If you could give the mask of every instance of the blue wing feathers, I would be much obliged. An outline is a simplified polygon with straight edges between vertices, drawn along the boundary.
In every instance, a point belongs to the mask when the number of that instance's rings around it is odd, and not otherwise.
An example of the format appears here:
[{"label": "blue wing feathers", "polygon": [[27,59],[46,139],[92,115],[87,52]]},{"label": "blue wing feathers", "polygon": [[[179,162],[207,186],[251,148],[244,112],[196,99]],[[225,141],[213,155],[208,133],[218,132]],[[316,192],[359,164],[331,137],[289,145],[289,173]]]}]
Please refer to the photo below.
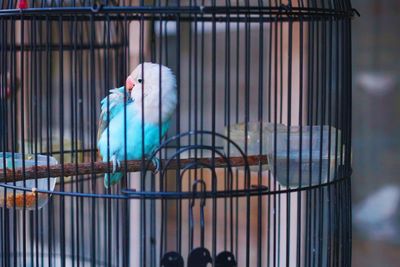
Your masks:
[{"label": "blue wing feathers", "polygon": [[[98,135],[98,148],[104,162],[108,162],[110,157],[114,155],[120,160],[124,160],[126,155],[127,160],[141,159],[144,156],[148,156],[154,149],[160,145],[160,133],[159,124],[142,123],[141,114],[137,114],[133,106],[132,102],[124,104],[124,102],[118,103],[110,103],[110,118],[109,122],[102,132]],[[119,181],[122,177],[122,173],[113,173],[110,178],[107,174],[104,182],[106,187]],[[161,124],[161,138],[165,135],[171,122],[169,120]],[[144,128],[144,152],[142,148],[142,125]],[[104,107],[107,109],[107,100],[103,99],[102,102],[102,111]],[[126,116],[125,118],[123,110],[126,106]],[[126,140],[125,137],[125,128],[126,130]],[[104,116],[100,119],[104,119]]]}]

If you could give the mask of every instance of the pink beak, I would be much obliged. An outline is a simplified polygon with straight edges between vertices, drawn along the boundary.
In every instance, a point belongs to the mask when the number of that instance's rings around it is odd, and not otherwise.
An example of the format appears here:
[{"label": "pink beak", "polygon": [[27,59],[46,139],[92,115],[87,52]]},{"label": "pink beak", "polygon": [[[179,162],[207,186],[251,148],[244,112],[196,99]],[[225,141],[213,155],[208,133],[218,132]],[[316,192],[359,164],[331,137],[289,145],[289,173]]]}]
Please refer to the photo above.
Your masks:
[{"label": "pink beak", "polygon": [[129,75],[126,81],[126,89],[130,92],[131,92],[135,85],[134,81]]}]

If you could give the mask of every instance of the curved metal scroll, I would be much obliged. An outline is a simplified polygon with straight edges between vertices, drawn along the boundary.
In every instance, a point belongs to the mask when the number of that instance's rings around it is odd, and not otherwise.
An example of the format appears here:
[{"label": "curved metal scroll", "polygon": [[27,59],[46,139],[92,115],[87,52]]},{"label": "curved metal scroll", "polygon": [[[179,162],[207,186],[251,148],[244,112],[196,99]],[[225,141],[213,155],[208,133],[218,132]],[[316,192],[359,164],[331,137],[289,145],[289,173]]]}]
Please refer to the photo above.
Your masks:
[{"label": "curved metal scroll", "polygon": [[[238,151],[240,156],[243,158],[244,166],[243,166],[245,173],[244,177],[245,181],[245,188],[250,190],[250,169],[246,154],[242,150],[239,145],[234,142],[227,137],[221,134],[213,132],[207,131],[190,131],[172,137],[163,142],[158,148],[153,151],[151,155],[147,159],[145,166],[144,173],[145,174],[149,171],[153,161],[162,150],[166,149],[168,145],[177,140],[183,138],[198,135],[204,136],[205,135],[217,137],[222,139],[227,142],[227,146],[232,145]],[[160,175],[161,179],[165,179],[165,175],[169,165],[173,160],[177,158],[183,153],[193,150],[202,150],[211,151],[214,155],[216,154],[226,162],[227,168],[230,176],[232,177],[233,173],[230,161],[226,154],[215,148],[215,146],[200,144],[202,145],[192,145],[183,147],[178,150],[168,159],[166,164],[160,168]],[[180,168],[183,169],[187,169],[186,165],[191,164],[191,168],[199,167],[198,165],[191,162]],[[211,168],[213,167],[211,164]]]}]

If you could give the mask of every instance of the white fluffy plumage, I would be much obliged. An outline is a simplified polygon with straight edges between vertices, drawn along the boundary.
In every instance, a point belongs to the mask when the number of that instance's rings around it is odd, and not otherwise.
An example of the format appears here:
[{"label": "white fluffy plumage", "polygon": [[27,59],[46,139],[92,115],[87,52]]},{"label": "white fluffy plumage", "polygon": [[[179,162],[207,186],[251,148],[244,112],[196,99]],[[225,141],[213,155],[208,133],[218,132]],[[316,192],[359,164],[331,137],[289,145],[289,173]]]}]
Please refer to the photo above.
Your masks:
[{"label": "white fluffy plumage", "polygon": [[[158,124],[160,120],[159,112],[161,104],[161,122],[164,122],[170,118],[174,112],[177,104],[176,79],[170,68],[162,65],[146,62],[145,63],[138,65],[132,73],[128,76],[127,83],[133,85],[130,93],[131,97],[134,102],[134,105],[138,112],[142,112],[142,100],[144,100],[144,115],[146,123],[151,123]],[[142,91],[144,94],[144,98],[142,98]],[[161,101],[160,98],[160,93],[161,95]]]}]

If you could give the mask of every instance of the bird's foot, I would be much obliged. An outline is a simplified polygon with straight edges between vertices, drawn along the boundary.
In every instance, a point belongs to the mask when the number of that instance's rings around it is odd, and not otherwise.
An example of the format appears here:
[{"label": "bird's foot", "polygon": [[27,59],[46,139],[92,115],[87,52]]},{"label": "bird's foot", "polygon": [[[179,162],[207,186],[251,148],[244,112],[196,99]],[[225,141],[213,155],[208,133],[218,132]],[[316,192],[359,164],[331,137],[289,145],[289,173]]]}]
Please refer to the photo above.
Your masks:
[{"label": "bird's foot", "polygon": [[117,168],[120,168],[121,164],[120,160],[117,160],[119,159],[115,156],[117,155],[113,155],[111,158],[111,160],[113,165],[113,169],[112,170],[114,174],[117,170]]},{"label": "bird's foot", "polygon": [[154,165],[155,169],[154,168],[153,174],[157,174],[161,169],[161,163],[160,159],[156,158],[158,157],[153,157],[152,160],[152,164]]}]

